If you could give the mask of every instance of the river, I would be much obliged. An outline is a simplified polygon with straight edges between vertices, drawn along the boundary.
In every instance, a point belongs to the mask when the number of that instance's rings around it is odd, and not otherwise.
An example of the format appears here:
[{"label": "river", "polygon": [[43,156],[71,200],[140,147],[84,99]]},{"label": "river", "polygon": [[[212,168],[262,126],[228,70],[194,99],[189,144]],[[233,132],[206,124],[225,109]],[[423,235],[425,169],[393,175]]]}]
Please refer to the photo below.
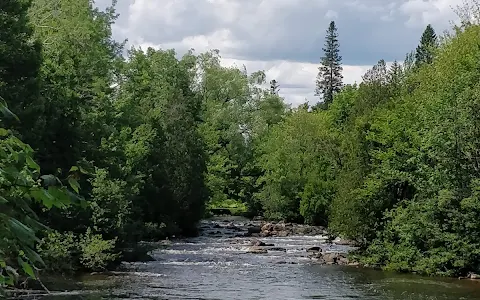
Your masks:
[{"label": "river", "polygon": [[[480,299],[480,283],[467,280],[428,278],[411,275],[403,275],[353,267],[319,265],[307,257],[306,247],[321,246],[324,252],[333,251],[345,251],[347,247],[327,244],[324,236],[295,236],[262,238],[261,240],[287,251],[270,251],[265,254],[256,254],[246,253],[252,238],[236,237],[238,231],[218,228],[221,221],[203,221],[202,226],[207,229],[200,237],[174,241],[170,247],[156,250],[151,253],[155,261],[144,263],[131,263],[122,265],[124,271],[113,275],[87,275],[77,280],[78,289],[54,292],[47,296],[36,296],[35,299],[49,300],[146,299],[169,299],[236,300],[283,299],[287,300],[316,299],[404,300],[408,299],[449,300],[467,300]],[[243,220],[237,220],[235,225],[240,226],[244,225]]]}]

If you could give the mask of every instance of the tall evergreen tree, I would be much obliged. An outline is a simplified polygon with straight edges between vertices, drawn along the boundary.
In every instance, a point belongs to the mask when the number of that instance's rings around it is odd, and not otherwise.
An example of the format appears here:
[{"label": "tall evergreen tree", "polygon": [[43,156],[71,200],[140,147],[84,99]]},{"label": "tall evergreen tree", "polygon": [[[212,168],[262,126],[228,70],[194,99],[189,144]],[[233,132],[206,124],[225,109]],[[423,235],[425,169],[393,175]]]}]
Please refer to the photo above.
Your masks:
[{"label": "tall evergreen tree", "polygon": [[433,62],[434,50],[437,47],[438,43],[436,34],[432,26],[429,24],[426,28],[422,35],[420,43],[416,49],[415,60],[415,64],[417,67],[425,63],[429,64]]},{"label": "tall evergreen tree", "polygon": [[403,73],[402,66],[395,60],[390,68],[387,73],[387,80],[392,96],[397,96],[399,95],[402,82]]},{"label": "tall evergreen tree", "polygon": [[270,81],[270,91],[272,95],[278,95],[279,91],[279,86],[278,82],[274,79]]},{"label": "tall evergreen tree", "polygon": [[321,66],[319,67],[319,71],[316,82],[316,96],[322,96],[325,109],[333,100],[334,94],[340,91],[343,85],[342,81],[343,77],[341,73],[343,69],[341,65],[342,58],[339,52],[339,45],[337,29],[334,21],[332,21],[329,26],[326,37],[325,48],[321,49],[324,51],[324,55],[321,59]]}]

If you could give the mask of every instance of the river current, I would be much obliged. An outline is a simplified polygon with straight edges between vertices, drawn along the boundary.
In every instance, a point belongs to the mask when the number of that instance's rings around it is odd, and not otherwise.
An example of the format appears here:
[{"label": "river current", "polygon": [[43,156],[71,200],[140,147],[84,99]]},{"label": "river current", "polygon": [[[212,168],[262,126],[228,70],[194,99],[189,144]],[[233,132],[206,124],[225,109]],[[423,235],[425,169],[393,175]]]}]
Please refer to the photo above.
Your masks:
[{"label": "river current", "polygon": [[[156,261],[141,263],[124,263],[122,272],[111,275],[88,275],[77,280],[77,289],[54,292],[50,295],[32,297],[36,299],[52,300],[143,299],[162,299],[241,300],[258,300],[263,299],[282,300],[318,299],[403,300],[409,299],[448,300],[467,300],[480,299],[480,283],[467,280],[428,278],[411,275],[403,275],[347,266],[332,266],[320,265],[308,258],[306,249],[313,246],[320,246],[324,252],[347,251],[348,247],[326,243],[326,236],[296,236],[260,238],[263,242],[272,244],[287,251],[269,251],[263,254],[247,253],[252,238],[238,237],[238,231],[221,228],[222,220],[217,221],[203,221],[202,227],[206,229],[200,237],[175,240],[170,247],[154,250],[151,254]],[[239,227],[245,225],[243,220],[236,220],[235,225]]]}]

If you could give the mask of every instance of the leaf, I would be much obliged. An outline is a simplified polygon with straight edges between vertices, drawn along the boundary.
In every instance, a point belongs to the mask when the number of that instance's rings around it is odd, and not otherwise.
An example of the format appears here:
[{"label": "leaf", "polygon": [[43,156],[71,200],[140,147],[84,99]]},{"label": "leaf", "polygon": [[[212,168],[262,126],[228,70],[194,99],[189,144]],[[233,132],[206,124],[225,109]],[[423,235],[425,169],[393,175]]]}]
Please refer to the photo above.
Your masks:
[{"label": "leaf", "polygon": [[77,180],[70,176],[68,177],[68,181],[73,190],[77,193],[79,193],[80,185]]},{"label": "leaf", "polygon": [[0,136],[3,137],[8,136],[9,134],[9,130],[8,130],[4,128],[0,128]]},{"label": "leaf", "polygon": [[27,247],[27,248],[24,249],[26,253],[26,255],[30,261],[34,262],[38,262],[39,263],[43,266],[45,266],[45,264],[44,262],[38,253]]},{"label": "leaf", "polygon": [[9,202],[9,201],[2,196],[0,196],[0,204],[5,204]]},{"label": "leaf", "polygon": [[26,162],[29,168],[34,169],[38,172],[40,172],[40,166],[33,160],[31,156],[27,156],[26,158]]},{"label": "leaf", "polygon": [[62,208],[70,205],[72,201],[67,189],[65,188],[60,188],[52,186],[51,185],[48,189],[48,193],[54,198],[54,205],[59,208]]},{"label": "leaf", "polygon": [[45,182],[43,183],[47,186],[53,186],[60,182],[59,181],[58,178],[53,175],[49,174],[50,175],[42,175],[40,178]]},{"label": "leaf", "polygon": [[26,226],[22,223],[14,218],[10,218],[8,221],[10,228],[12,232],[19,240],[25,244],[29,245],[33,245],[34,242],[38,240],[35,235],[35,234],[32,229]]},{"label": "leaf", "polygon": [[19,263],[22,267],[23,271],[32,278],[35,279],[37,279],[33,270],[32,266],[19,257],[18,259]]},{"label": "leaf", "polygon": [[30,194],[39,202],[41,203],[49,209],[54,205],[55,199],[54,197],[45,190],[43,188],[40,188],[32,190]]},{"label": "leaf", "polygon": [[75,166],[72,166],[69,171],[70,172],[72,172],[79,171],[79,167]]},{"label": "leaf", "polygon": [[12,112],[9,110],[4,99],[0,96],[0,113],[2,113],[4,117],[13,118],[18,121],[20,121],[18,117]]}]

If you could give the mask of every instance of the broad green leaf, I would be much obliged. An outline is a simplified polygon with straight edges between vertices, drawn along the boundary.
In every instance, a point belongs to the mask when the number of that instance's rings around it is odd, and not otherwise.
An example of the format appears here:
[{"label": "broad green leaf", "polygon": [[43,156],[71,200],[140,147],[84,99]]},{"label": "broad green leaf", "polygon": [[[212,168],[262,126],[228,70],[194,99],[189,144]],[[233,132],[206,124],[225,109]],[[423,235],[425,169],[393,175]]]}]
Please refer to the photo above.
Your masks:
[{"label": "broad green leaf", "polygon": [[35,279],[36,279],[36,277],[32,267],[30,264],[24,261],[19,257],[18,259],[19,263],[22,267],[23,271],[32,278]]},{"label": "broad green leaf", "polygon": [[28,258],[30,261],[41,264],[43,266],[45,266],[45,264],[44,262],[38,253],[27,247],[27,248],[23,249],[25,250],[25,254]]},{"label": "broad green leaf", "polygon": [[12,118],[18,121],[20,121],[18,117],[12,112],[9,110],[4,99],[0,96],[0,113],[4,115],[3,116],[8,118]]},{"label": "broad green leaf", "polygon": [[60,182],[59,181],[57,177],[53,175],[49,174],[50,175],[42,175],[40,178],[45,182],[43,183],[47,186],[53,186]]},{"label": "broad green leaf", "polygon": [[37,201],[41,203],[49,209],[54,205],[55,199],[53,196],[44,189],[43,188],[39,188],[32,191],[31,194]]},{"label": "broad green leaf", "polygon": [[0,136],[3,137],[4,137],[9,135],[9,131],[8,130],[4,128],[0,128]]},{"label": "broad green leaf", "polygon": [[27,155],[26,160],[28,167],[29,167],[36,170],[38,173],[40,170],[40,166],[31,158],[33,157],[28,156]]},{"label": "broad green leaf", "polygon": [[77,180],[71,176],[69,176],[68,179],[68,181],[73,190],[77,193],[79,193],[80,186]]},{"label": "broad green leaf", "polygon": [[52,186],[51,185],[48,189],[48,193],[54,198],[54,205],[57,207],[62,208],[70,205],[72,201],[71,202],[70,194],[69,194],[67,189],[65,188],[60,188]]},{"label": "broad green leaf", "polygon": [[80,169],[76,166],[72,166],[69,171],[70,172],[74,172],[79,170]]},{"label": "broad green leaf", "polygon": [[16,219],[12,218],[11,217],[8,221],[9,225],[10,225],[10,229],[12,232],[19,240],[28,245],[33,245],[34,241],[38,241],[33,230],[22,223]]},{"label": "broad green leaf", "polygon": [[5,204],[9,202],[9,201],[2,196],[0,196],[0,204]]}]

